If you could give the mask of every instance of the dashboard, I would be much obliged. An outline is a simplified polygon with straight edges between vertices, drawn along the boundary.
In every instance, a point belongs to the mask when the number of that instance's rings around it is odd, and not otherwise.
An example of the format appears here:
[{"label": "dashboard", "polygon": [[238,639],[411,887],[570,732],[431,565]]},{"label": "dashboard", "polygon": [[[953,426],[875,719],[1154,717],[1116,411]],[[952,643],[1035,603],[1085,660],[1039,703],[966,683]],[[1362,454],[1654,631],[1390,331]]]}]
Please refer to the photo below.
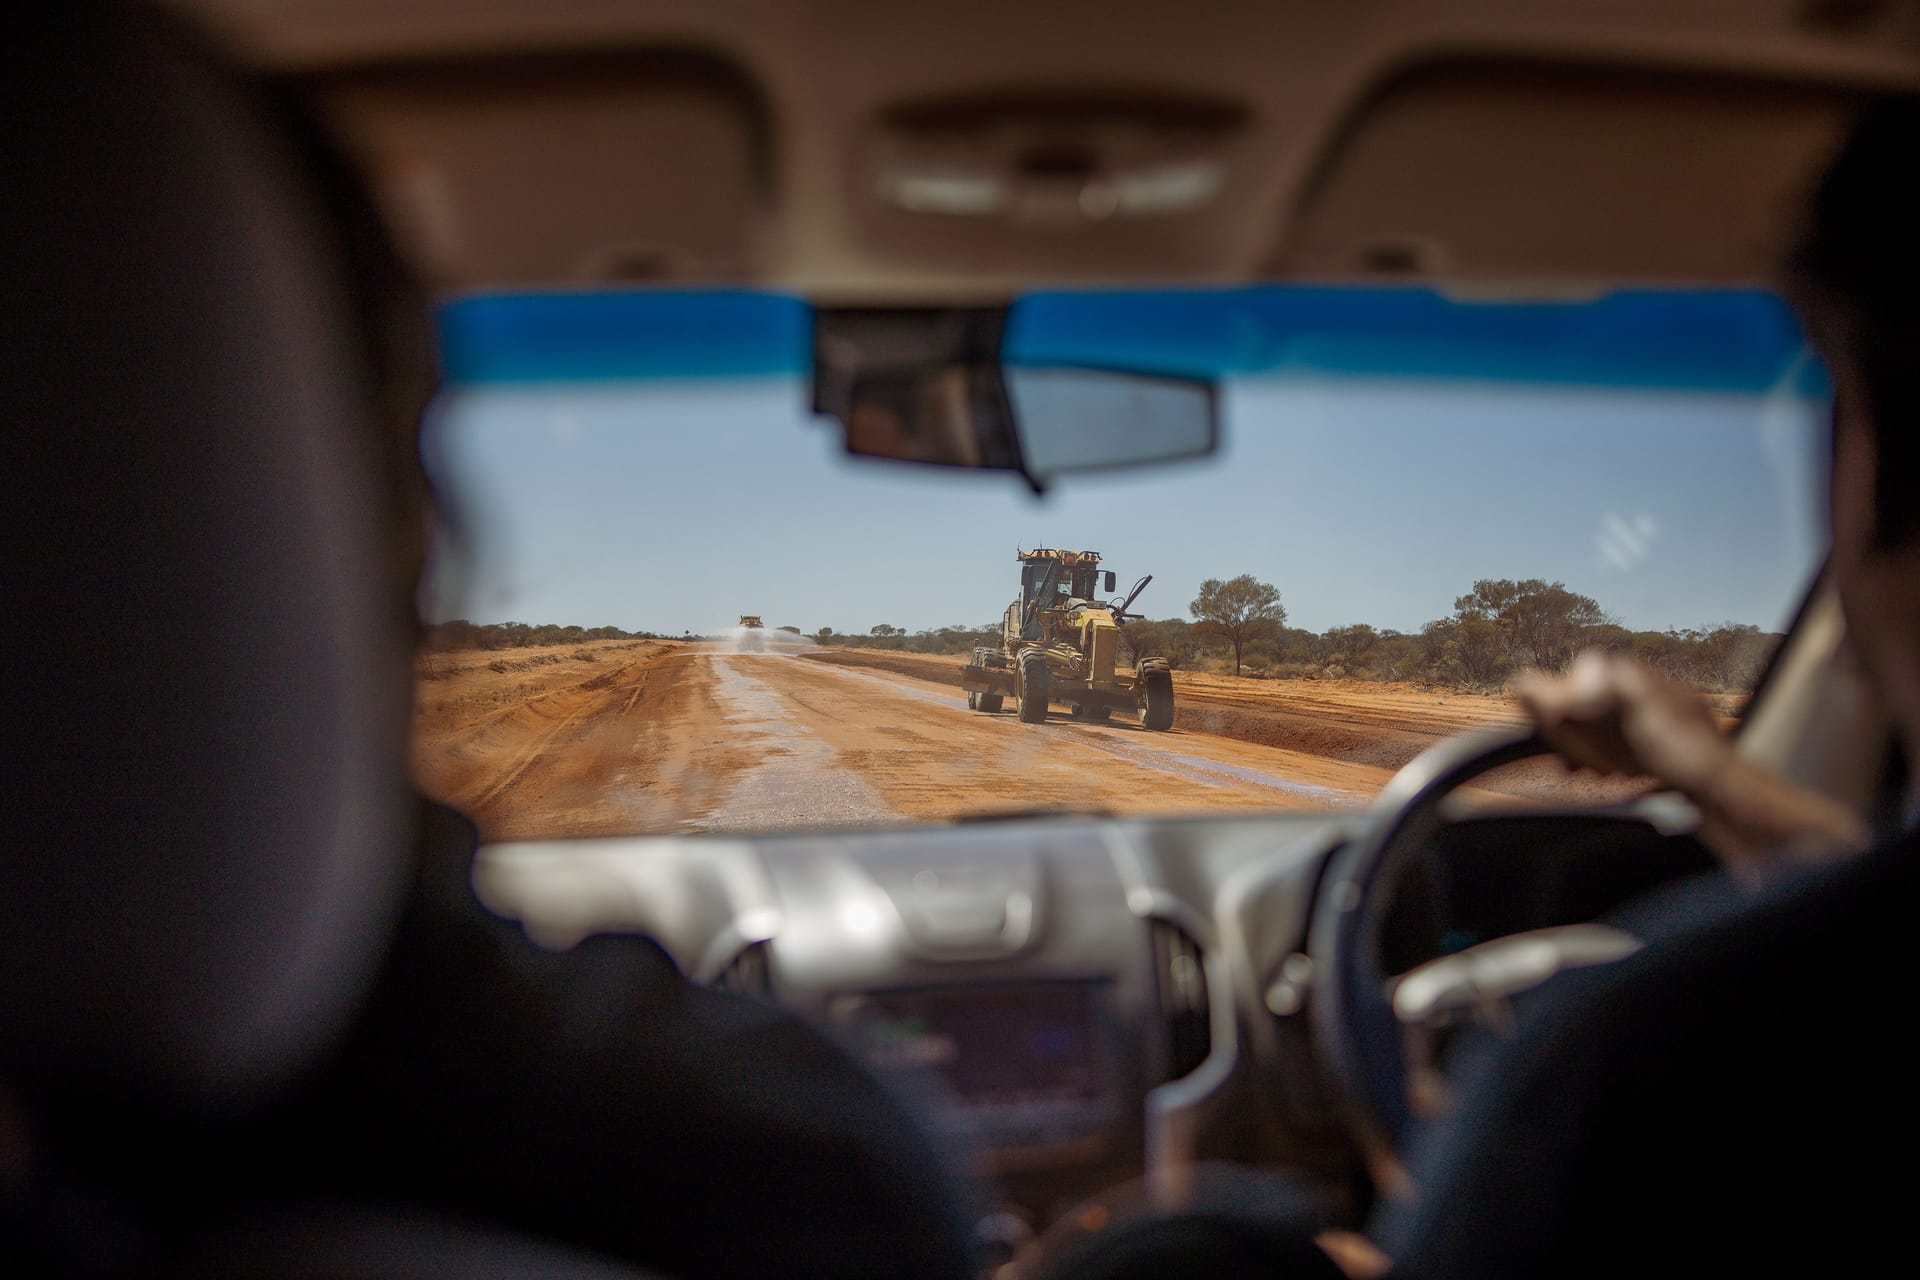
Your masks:
[{"label": "dashboard", "polygon": [[1303,1020],[1303,953],[1309,909],[1328,856],[1362,819],[1345,814],[1147,820],[1047,818],[907,829],[756,837],[647,837],[496,844],[483,849],[475,874],[482,898],[544,945],[563,948],[594,932],[641,932],[658,940],[694,980],[772,1000],[835,1034],[924,1105],[940,1133],[984,1178],[995,1197],[984,1228],[1014,1247],[1119,1188],[1156,1188],[1202,1159],[1280,1164],[1311,1181],[1339,1214],[1356,1156],[1314,1066]]},{"label": "dashboard", "polygon": [[[1364,1165],[1341,1104],[1309,1040],[1309,920],[1331,857],[1370,822],[1365,812],[1174,819],[1039,818],[841,833],[620,838],[496,844],[483,849],[474,874],[482,898],[544,945],[562,949],[595,932],[638,932],[658,940],[693,980],[776,1002],[833,1034],[900,1087],[990,1189],[980,1232],[1015,1257],[1034,1242],[1140,1203],[1177,1203],[1194,1170],[1213,1160],[1282,1170],[1331,1223],[1355,1224],[1366,1209]],[[1528,810],[1456,814],[1382,916],[1377,946],[1391,973],[1506,933],[1602,917],[1647,889],[1712,865],[1683,824],[1643,803],[1583,814]]]}]

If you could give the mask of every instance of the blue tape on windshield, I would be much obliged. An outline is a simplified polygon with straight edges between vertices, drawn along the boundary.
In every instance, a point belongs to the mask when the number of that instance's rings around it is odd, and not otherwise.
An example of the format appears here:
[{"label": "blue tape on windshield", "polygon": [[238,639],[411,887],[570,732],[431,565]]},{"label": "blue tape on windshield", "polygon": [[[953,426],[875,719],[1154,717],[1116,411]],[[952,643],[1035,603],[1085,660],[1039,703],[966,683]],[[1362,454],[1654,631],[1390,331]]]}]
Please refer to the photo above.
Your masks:
[{"label": "blue tape on windshield", "polygon": [[[1025,367],[1082,367],[1201,378],[1292,377],[1444,379],[1757,393],[1785,387],[1812,398],[1828,394],[1824,371],[1810,356],[1790,308],[1776,295],[1760,290],[1636,290],[1575,302],[1477,302],[1451,298],[1426,288],[1269,285],[1222,289],[1058,291],[1025,295],[1012,306],[1003,352],[1008,364]],[[748,290],[630,291],[475,295],[444,305],[440,315],[444,373],[453,384],[800,376],[811,370],[811,310],[802,299]]]},{"label": "blue tape on windshield", "polygon": [[464,384],[683,378],[699,379],[797,374],[811,368],[811,308],[797,297],[744,290],[637,291],[475,295],[454,300],[440,309],[442,371],[449,383]]},{"label": "blue tape on windshield", "polygon": [[1261,286],[1239,289],[1054,292],[1025,296],[1012,308],[1004,346],[1007,363],[1037,366],[1096,366],[1211,379],[1269,375],[1457,379],[1758,392],[1788,384],[1809,395],[1824,393],[1824,374],[1806,354],[1803,335],[1791,311],[1777,295],[1759,290],[1626,290],[1579,302],[1483,302],[1455,299],[1425,288]]}]

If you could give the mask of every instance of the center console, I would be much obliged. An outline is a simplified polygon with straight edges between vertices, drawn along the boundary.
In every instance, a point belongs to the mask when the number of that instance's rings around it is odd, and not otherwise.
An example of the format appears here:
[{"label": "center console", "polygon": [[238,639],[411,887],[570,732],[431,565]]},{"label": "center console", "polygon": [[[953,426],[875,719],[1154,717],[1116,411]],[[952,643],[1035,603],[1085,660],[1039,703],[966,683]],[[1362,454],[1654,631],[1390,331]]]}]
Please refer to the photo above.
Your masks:
[{"label": "center console", "polygon": [[930,1078],[948,1113],[946,1118],[977,1149],[997,1155],[1052,1153],[1064,1157],[1086,1152],[1110,1131],[1121,1109],[1120,1032],[1108,1013],[1111,983],[1105,980],[1060,980],[886,990],[841,997],[833,1005],[837,1021],[850,1030],[870,1061],[884,1071],[920,1073]]}]

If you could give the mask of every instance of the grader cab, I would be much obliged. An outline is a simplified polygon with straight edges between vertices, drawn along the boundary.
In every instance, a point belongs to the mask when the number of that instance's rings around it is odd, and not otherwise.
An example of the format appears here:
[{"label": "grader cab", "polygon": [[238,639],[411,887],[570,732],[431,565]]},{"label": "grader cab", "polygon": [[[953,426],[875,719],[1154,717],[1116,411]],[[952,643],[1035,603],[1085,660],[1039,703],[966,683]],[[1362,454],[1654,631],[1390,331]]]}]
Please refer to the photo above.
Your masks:
[{"label": "grader cab", "polygon": [[963,677],[969,708],[989,712],[999,712],[1008,696],[1016,700],[1021,721],[1042,723],[1052,703],[1064,703],[1078,720],[1106,721],[1115,710],[1133,711],[1147,730],[1167,730],[1174,720],[1171,670],[1163,658],[1144,657],[1130,671],[1119,668],[1120,629],[1133,602],[1152,578],[1143,576],[1124,599],[1107,599],[1115,590],[1114,573],[1100,570],[1098,552],[1037,549],[1020,552],[1020,595],[1006,610],[1000,646],[975,648]]}]

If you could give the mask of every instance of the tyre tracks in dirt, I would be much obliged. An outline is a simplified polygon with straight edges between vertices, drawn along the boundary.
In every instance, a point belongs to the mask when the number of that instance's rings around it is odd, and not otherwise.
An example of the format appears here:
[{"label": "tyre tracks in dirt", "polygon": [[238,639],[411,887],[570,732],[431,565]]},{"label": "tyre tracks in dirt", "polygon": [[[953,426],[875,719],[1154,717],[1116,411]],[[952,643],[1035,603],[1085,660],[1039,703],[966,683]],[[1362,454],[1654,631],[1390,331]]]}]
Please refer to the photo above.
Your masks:
[{"label": "tyre tracks in dirt", "polygon": [[717,787],[730,769],[725,754],[705,751],[708,744],[664,728],[715,713],[701,706],[698,684],[684,682],[692,655],[685,646],[654,644],[609,671],[575,659],[541,672],[542,681],[495,689],[490,667],[474,664],[427,687],[441,695],[415,712],[414,772],[422,791],[472,816],[490,839],[542,834],[553,828],[572,834],[613,834],[645,829],[661,815],[650,797],[658,779],[666,778],[677,795]]},{"label": "tyre tracks in dirt", "polygon": [[[817,654],[736,653],[727,645],[673,643],[617,655],[619,666],[544,667],[540,681],[487,691],[484,666],[463,669],[481,685],[465,697],[442,674],[436,711],[418,721],[416,767],[423,789],[475,817],[487,839],[698,831],[858,827],[1028,811],[1164,814],[1363,806],[1406,758],[1450,732],[1512,712],[1495,698],[1426,707],[1403,692],[1348,708],[1334,689],[1290,709],[1239,705],[1208,687],[1182,688],[1183,710],[1172,731],[1151,734],[1124,716],[1105,724],[1069,720],[1057,711],[1045,724],[1022,724],[1011,708],[995,713],[969,711],[958,688],[959,664],[828,649]],[[1539,777],[1490,790],[1533,798],[1576,799],[1563,772],[1548,763]],[[1362,751],[1350,744],[1369,735],[1388,744]],[[1317,737],[1286,720],[1318,722]],[[1224,725],[1227,713],[1259,721]]]},{"label": "tyre tracks in dirt", "polygon": [[[1174,732],[1230,741],[1279,751],[1290,776],[1307,785],[1378,790],[1379,781],[1444,739],[1465,730],[1492,725],[1519,726],[1523,715],[1504,695],[1436,690],[1409,684],[1352,680],[1255,680],[1177,671]],[[1554,759],[1539,759],[1510,766],[1483,780],[1478,789],[1492,796],[1559,803],[1595,803],[1620,798],[1642,789],[1639,783],[1571,774]],[[821,648],[805,655],[809,661],[841,668],[882,672],[957,690],[965,658],[858,648]]]}]

